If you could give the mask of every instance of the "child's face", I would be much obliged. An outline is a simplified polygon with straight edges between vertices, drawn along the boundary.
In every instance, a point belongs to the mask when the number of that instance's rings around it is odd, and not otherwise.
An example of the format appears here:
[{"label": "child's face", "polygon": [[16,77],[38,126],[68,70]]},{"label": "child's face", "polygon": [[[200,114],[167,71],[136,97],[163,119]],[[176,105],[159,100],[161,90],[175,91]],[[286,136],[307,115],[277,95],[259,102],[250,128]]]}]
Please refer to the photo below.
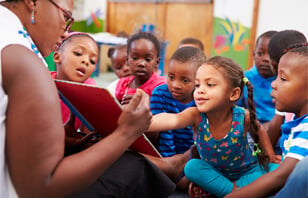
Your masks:
[{"label": "child's face", "polygon": [[270,39],[265,37],[261,37],[258,42],[254,53],[254,59],[258,72],[262,77],[267,78],[275,76],[275,71],[271,63],[271,61],[268,52],[268,44]]},{"label": "child's face", "polygon": [[112,64],[113,69],[115,73],[118,77],[119,78],[130,76],[131,74],[130,68],[128,66],[126,61],[126,57],[127,53],[126,48],[118,48],[120,49],[115,49],[115,50],[111,58]]},{"label": "child's face", "polygon": [[226,105],[230,103],[230,97],[232,93],[232,89],[229,84],[230,84],[225,78],[220,70],[211,65],[204,64],[197,70],[196,77],[195,86],[194,97],[197,107],[200,112],[205,112],[207,113],[211,111],[218,111],[226,109]]},{"label": "child's face", "polygon": [[171,60],[169,66],[168,76],[167,81],[168,88],[174,99],[184,104],[189,102],[193,100],[193,94],[195,83],[195,75],[196,69],[197,67],[193,65],[189,62],[185,63],[179,62],[175,60]]},{"label": "child's face", "polygon": [[139,39],[132,42],[129,51],[127,59],[130,70],[137,80],[144,82],[148,80],[151,76],[159,62],[159,59],[157,55],[157,52],[154,45],[150,40],[143,39]]},{"label": "child's face", "polygon": [[288,53],[281,57],[279,62],[278,73],[276,80],[272,82],[272,87],[273,89],[271,95],[275,103],[275,107],[280,111],[285,112],[291,112],[295,113],[298,117],[308,113],[308,103],[307,105],[308,97],[308,58],[294,53]]},{"label": "child's face", "polygon": [[54,55],[54,60],[58,66],[57,67],[57,78],[59,79],[82,83],[83,82],[90,77],[94,70],[96,66],[98,59],[98,48],[96,44],[92,39],[85,36],[77,36],[73,38],[67,43],[63,47],[57,55]]}]

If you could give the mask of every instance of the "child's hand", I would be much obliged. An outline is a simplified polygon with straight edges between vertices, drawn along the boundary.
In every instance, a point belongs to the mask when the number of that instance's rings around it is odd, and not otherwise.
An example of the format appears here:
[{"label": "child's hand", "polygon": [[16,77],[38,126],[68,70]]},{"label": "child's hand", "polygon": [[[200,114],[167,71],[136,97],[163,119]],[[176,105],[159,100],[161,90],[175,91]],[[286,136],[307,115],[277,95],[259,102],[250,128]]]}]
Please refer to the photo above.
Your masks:
[{"label": "child's hand", "polygon": [[76,117],[75,115],[71,113],[69,119],[65,124],[64,126],[65,130],[65,144],[66,148],[78,148],[83,146],[90,141],[95,134],[95,132],[93,132],[89,133],[84,136],[78,133],[76,130],[74,125]]},{"label": "child's hand", "polygon": [[152,117],[152,115],[150,111],[149,100],[149,96],[139,88],[136,92],[130,101],[128,105],[125,105],[123,111],[120,116],[118,120],[118,126],[121,127],[125,127],[127,133],[129,132],[133,132],[134,133],[130,135],[136,135],[136,132],[138,132],[140,136],[143,132],[147,130],[150,124]]},{"label": "child's hand", "polygon": [[212,196],[206,192],[201,189],[200,187],[195,184],[191,182],[189,185],[189,189],[188,192],[190,197],[195,198],[210,197],[215,197],[217,196]]},{"label": "child's hand", "polygon": [[270,161],[271,163],[275,163],[280,164],[282,159],[282,156],[280,155],[270,155],[269,158],[270,156]]},{"label": "child's hand", "polygon": [[121,105],[127,105],[133,97],[133,95],[124,95],[121,101]]}]

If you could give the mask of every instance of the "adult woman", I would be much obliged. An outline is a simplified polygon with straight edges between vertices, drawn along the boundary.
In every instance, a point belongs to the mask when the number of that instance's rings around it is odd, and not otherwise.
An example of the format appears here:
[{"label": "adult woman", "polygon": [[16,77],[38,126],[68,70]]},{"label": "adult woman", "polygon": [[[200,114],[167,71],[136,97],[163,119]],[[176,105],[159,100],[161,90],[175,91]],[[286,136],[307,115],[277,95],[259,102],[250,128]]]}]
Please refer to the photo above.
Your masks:
[{"label": "adult woman", "polygon": [[[0,33],[0,118],[0,144],[5,146],[0,149],[1,158],[0,162],[1,167],[0,178],[0,197],[7,197],[14,196],[14,192],[7,190],[11,179],[14,187],[19,197],[61,197],[68,196],[83,189],[95,181],[128,147],[149,125],[151,117],[148,105],[149,98],[142,91],[138,92],[132,101],[123,112],[118,121],[118,127],[111,135],[84,151],[64,158],[64,129],[61,118],[61,112],[57,92],[48,70],[42,59],[42,55],[46,56],[54,49],[71,25],[73,21],[71,14],[73,7],[73,0],[8,0],[0,3],[0,24],[3,28]],[[117,142],[116,148],[113,142]],[[138,125],[134,124],[138,121]]]}]

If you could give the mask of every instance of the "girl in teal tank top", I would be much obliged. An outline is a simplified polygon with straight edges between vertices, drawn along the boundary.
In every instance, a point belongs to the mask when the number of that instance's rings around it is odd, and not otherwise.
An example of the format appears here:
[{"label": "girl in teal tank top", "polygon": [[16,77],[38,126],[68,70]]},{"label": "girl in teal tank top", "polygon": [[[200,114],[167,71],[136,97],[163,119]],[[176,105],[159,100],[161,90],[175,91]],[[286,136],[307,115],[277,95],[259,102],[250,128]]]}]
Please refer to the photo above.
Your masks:
[{"label": "girl in teal tank top", "polygon": [[[232,60],[228,58],[216,56],[209,59],[197,70],[195,85],[194,97],[197,107],[192,107],[185,110],[180,113],[174,114],[163,113],[153,116],[152,122],[148,131],[157,131],[181,128],[191,125],[195,132],[195,143],[201,159],[190,159],[183,170],[187,179],[197,186],[197,190],[205,191],[210,194],[222,197],[228,194],[237,188],[247,185],[267,172],[276,168],[279,164],[269,164],[270,161],[278,163],[281,161],[276,157],[266,132],[261,126],[256,117],[252,94],[252,87],[248,79],[244,77],[244,73],[240,66]],[[249,106],[248,111],[234,104],[241,95],[244,85],[248,87],[248,102]],[[254,148],[250,148],[247,139],[247,132],[249,132],[255,143]],[[196,192],[196,189],[192,189],[192,192]],[[194,197],[193,193],[190,195]]]}]

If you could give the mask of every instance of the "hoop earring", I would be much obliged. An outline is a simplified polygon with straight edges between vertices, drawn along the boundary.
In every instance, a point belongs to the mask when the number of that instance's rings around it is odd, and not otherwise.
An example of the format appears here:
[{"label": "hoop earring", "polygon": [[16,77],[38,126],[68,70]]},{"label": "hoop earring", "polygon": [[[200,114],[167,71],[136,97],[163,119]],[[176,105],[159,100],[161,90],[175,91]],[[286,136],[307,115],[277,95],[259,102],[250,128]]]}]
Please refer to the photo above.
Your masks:
[{"label": "hoop earring", "polygon": [[30,19],[31,24],[35,24],[35,19],[34,14],[35,10],[33,8],[31,16],[31,21]]}]

